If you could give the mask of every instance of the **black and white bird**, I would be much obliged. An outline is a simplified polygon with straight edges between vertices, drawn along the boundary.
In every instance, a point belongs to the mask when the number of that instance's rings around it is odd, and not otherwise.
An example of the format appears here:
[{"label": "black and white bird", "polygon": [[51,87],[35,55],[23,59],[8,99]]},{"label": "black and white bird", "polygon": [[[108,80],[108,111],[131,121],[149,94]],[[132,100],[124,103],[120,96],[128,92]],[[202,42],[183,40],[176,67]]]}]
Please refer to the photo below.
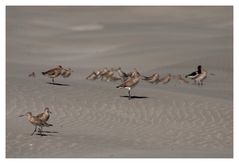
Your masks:
[{"label": "black and white bird", "polygon": [[195,71],[185,76],[187,78],[194,80],[194,84],[203,85],[203,80],[206,79],[208,73],[204,68],[203,70],[201,65],[198,65],[197,70],[198,71]]}]

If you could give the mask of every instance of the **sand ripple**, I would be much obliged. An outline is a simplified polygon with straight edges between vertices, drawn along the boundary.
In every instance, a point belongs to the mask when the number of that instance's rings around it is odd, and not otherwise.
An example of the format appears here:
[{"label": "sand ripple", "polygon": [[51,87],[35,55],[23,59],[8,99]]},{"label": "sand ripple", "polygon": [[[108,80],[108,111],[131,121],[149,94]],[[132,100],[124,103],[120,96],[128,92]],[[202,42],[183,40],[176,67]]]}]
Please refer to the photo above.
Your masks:
[{"label": "sand ripple", "polygon": [[[49,85],[39,82],[37,85],[29,83],[28,87],[20,83],[11,88],[8,88],[7,117],[7,157],[60,157],[97,156],[97,151],[102,151],[104,155],[115,156],[108,152],[115,149],[125,151],[135,149],[139,150],[169,151],[173,154],[179,152],[183,149],[186,153],[192,151],[199,152],[211,151],[230,152],[232,149],[232,103],[222,99],[217,99],[193,95],[186,95],[178,93],[162,91],[156,92],[145,91],[138,88],[138,92],[133,94],[145,95],[143,94],[151,95],[151,97],[146,99],[136,99],[129,101],[125,98],[119,97],[119,92],[108,84],[102,83],[98,86],[94,84],[81,83],[78,85],[63,88]],[[51,133],[44,137],[37,136],[31,137],[30,134],[34,127],[24,119],[16,118],[16,113],[19,114],[29,111],[36,113],[41,112],[45,105],[49,107],[53,113],[49,121],[55,126],[45,129],[56,133]],[[49,148],[49,144],[56,144],[53,148]],[[56,147],[59,151],[53,152]],[[12,131],[16,126],[18,130]],[[72,153],[67,153],[69,148]],[[126,94],[123,90],[121,94]],[[41,90],[37,89],[40,85]]]}]

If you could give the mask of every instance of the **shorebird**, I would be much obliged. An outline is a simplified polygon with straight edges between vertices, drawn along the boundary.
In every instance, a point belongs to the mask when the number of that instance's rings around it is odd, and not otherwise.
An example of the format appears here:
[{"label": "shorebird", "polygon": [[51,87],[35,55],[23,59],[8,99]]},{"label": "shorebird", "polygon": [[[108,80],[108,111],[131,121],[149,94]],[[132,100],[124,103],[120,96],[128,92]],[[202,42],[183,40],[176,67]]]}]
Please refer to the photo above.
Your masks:
[{"label": "shorebird", "polygon": [[143,76],[143,79],[141,79],[147,81],[152,84],[154,83],[157,84],[159,81],[159,74],[155,73],[153,75],[146,77],[148,76]]},{"label": "shorebird", "polygon": [[131,95],[130,93],[132,88],[133,88],[139,83],[140,79],[140,74],[135,68],[135,72],[132,73],[132,76],[128,77],[128,79],[126,80],[121,84],[115,87],[118,88],[124,88],[128,90],[128,95],[129,95],[128,99],[130,100],[131,99]]},{"label": "shorebird", "polygon": [[63,68],[61,72],[62,77],[64,78],[68,78],[71,74],[73,71],[71,68],[65,69]]},{"label": "shorebird", "polygon": [[58,77],[60,74],[61,76],[61,74],[63,67],[60,65],[55,68],[49,70],[45,72],[42,72],[42,74],[47,76],[51,78],[52,78],[52,83],[54,83],[54,78]]},{"label": "shorebird", "polygon": [[112,69],[109,69],[103,73],[101,74],[102,80],[110,81],[110,79],[114,74],[114,68],[110,68]]},{"label": "shorebird", "polygon": [[120,68],[111,68],[111,69],[107,71],[104,75],[104,77],[105,77],[107,81],[114,81],[121,80],[121,78],[116,76],[114,76],[114,73],[118,71]]},{"label": "shorebird", "polygon": [[105,74],[109,71],[107,67],[103,67],[105,68],[99,70],[99,77],[102,79],[100,80],[104,80],[104,78]]},{"label": "shorebird", "polygon": [[93,71],[93,72],[85,78],[88,80],[95,80],[101,78],[101,80],[103,80],[105,76],[105,75],[108,71],[108,70],[105,66],[104,68]]},{"label": "shorebird", "polygon": [[198,75],[201,74],[202,69],[201,65],[198,65],[197,70],[198,71],[195,71],[185,76],[187,78],[194,80],[194,84],[196,84],[196,81],[195,80]]},{"label": "shorebird", "polygon": [[[42,120],[36,116],[33,116],[31,112],[27,112],[27,113],[23,115],[19,115],[19,117],[27,116],[27,120],[33,125],[35,126],[35,128],[31,135],[33,135],[36,131],[38,126],[41,127],[39,128],[53,126],[52,124],[48,124],[48,123]],[[40,133],[41,135],[41,131],[39,131]]]},{"label": "shorebird", "polygon": [[[52,113],[47,106],[44,110],[44,112],[37,115],[35,116],[37,117],[44,122],[47,122],[50,117],[50,113],[51,115]],[[42,128],[44,127],[41,127],[40,131],[42,131]]]},{"label": "shorebird", "polygon": [[96,72],[92,72],[89,76],[86,77],[87,80],[96,80],[97,79],[99,74],[98,73],[98,76]]},{"label": "shorebird", "polygon": [[35,78],[35,72],[33,72],[29,74],[28,77],[32,77]]},{"label": "shorebird", "polygon": [[172,75],[170,73],[164,77],[160,79],[159,78],[159,82],[163,82],[161,83],[164,84],[168,83],[171,79]]},{"label": "shorebird", "polygon": [[119,76],[122,80],[122,82],[128,79],[129,75],[121,70],[121,68],[120,66],[117,70]]}]

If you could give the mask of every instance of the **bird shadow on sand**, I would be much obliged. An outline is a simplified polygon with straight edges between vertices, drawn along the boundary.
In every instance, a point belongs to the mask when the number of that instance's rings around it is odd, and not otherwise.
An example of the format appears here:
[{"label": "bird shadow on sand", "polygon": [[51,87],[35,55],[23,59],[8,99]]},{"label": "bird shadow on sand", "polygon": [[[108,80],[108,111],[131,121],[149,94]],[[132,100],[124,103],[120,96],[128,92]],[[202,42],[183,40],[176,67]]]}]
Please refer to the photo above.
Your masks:
[{"label": "bird shadow on sand", "polygon": [[54,131],[40,131],[43,133],[58,133],[60,132]]},{"label": "bird shadow on sand", "polygon": [[57,83],[47,82],[47,84],[55,85],[60,86],[71,86],[69,84]]},{"label": "bird shadow on sand", "polygon": [[[146,99],[150,97],[144,96],[131,96],[131,99]],[[119,96],[121,97],[129,99],[129,96]]]},{"label": "bird shadow on sand", "polygon": [[56,136],[52,134],[56,133],[58,133],[60,132],[52,131],[42,131],[40,134],[39,132],[34,135],[45,136]]}]

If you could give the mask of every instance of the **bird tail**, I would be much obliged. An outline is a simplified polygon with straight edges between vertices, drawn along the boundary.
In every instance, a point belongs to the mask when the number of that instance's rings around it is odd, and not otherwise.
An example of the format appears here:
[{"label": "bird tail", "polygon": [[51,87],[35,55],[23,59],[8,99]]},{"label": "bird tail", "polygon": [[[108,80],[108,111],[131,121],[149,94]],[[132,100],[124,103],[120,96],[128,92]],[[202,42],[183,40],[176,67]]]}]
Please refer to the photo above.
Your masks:
[{"label": "bird tail", "polygon": [[43,76],[44,75],[48,72],[42,72]]}]

